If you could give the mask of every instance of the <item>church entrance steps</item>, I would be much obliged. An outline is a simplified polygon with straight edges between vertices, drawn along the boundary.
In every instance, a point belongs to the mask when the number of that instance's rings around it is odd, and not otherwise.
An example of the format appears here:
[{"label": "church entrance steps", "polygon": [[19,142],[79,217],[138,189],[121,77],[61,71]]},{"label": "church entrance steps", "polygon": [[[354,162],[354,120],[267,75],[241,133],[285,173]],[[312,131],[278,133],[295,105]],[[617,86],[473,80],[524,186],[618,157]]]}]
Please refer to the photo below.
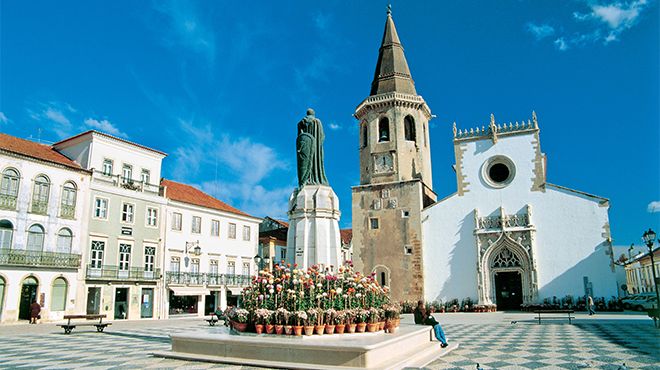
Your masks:
[{"label": "church entrance steps", "polygon": [[403,324],[396,334],[371,333],[312,336],[297,337],[293,336],[245,334],[239,335],[229,334],[226,328],[220,328],[218,334],[179,334],[171,336],[172,351],[153,352],[155,356],[177,359],[294,369],[400,369],[406,367],[422,367],[457,348],[459,344],[453,343],[443,349],[438,341],[431,341],[431,327]]}]

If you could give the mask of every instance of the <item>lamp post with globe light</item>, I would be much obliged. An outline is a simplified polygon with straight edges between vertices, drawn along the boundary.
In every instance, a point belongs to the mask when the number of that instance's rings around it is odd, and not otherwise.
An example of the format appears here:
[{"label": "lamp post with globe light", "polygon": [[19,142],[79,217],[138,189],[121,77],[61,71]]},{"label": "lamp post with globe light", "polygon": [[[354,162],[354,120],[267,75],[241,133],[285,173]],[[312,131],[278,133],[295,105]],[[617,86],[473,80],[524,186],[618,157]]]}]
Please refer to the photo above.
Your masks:
[{"label": "lamp post with globe light", "polygon": [[651,260],[651,267],[654,287],[656,295],[656,303],[655,307],[657,308],[660,301],[660,293],[658,290],[658,281],[656,276],[653,249],[653,245],[656,239],[656,234],[653,230],[649,228],[649,230],[644,232],[643,236],[643,240],[649,249],[649,252]]}]

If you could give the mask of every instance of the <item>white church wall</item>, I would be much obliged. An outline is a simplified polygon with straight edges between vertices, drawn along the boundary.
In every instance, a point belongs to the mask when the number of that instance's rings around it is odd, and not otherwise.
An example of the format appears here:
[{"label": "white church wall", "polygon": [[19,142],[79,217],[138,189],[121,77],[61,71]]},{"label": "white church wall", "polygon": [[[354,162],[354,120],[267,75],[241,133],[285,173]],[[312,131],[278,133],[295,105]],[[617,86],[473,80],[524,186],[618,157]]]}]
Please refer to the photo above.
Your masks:
[{"label": "white church wall", "polygon": [[[527,205],[531,205],[531,220],[536,229],[534,252],[536,256],[539,299],[555,296],[562,297],[568,294],[576,296],[584,294],[583,277],[587,277],[592,284],[594,296],[617,296],[616,274],[611,270],[607,200],[547,184],[546,191],[531,191],[535,176],[535,161],[539,154],[534,146],[537,136],[531,133],[499,138],[495,144],[489,139],[459,143],[464,155],[456,161],[461,165],[457,169],[458,175],[464,175],[465,191],[462,196],[455,194],[439,202],[423,211],[425,299],[429,300],[471,297],[477,299],[477,270],[478,259],[476,246],[474,212],[477,208],[479,217],[499,216],[501,206],[507,215],[524,213]],[[493,187],[484,179],[482,167],[489,159],[498,155],[508,157],[515,165],[515,178],[506,186],[499,189]]]}]

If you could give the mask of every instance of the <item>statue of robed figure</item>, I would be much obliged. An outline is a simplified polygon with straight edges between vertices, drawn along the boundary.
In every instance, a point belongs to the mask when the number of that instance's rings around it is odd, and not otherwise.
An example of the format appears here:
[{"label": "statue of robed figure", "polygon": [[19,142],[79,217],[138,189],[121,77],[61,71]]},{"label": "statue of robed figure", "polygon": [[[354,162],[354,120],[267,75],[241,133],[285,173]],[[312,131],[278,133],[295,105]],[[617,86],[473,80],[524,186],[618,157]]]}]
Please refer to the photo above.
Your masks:
[{"label": "statue of robed figure", "polygon": [[328,181],[325,174],[324,165],[324,154],[323,149],[324,133],[321,121],[315,117],[315,111],[311,108],[307,110],[307,115],[299,122],[297,127],[298,133],[296,144],[297,154],[297,161],[298,183],[300,188],[306,185],[328,185]]}]

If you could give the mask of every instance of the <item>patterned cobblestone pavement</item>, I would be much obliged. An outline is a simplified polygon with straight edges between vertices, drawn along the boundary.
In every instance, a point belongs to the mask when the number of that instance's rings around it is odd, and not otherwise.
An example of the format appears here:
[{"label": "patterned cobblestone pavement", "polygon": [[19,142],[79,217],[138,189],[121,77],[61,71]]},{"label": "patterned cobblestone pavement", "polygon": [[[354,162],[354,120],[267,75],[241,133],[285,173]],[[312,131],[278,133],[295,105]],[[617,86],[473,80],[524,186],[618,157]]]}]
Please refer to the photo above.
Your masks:
[{"label": "patterned cobblestone pavement", "polygon": [[[448,314],[438,315],[450,342],[455,341],[461,343],[458,349],[428,365],[428,369],[445,369],[449,368],[476,369],[477,363],[484,369],[619,369],[624,363],[628,369],[660,369],[660,330],[653,328],[652,322],[639,315],[602,315],[597,318],[579,315],[574,324],[570,325],[562,320],[550,320],[539,325],[527,314]],[[247,369],[252,367],[181,361],[152,357],[150,352],[170,349],[169,334],[194,331],[204,333],[216,332],[218,327],[210,327],[199,318],[142,322],[116,322],[104,333],[97,333],[88,327],[78,328],[70,335],[64,335],[61,329],[52,324],[30,325],[0,325],[0,368],[17,369],[72,369],[76,368],[95,369]],[[410,321],[410,317],[404,317],[404,322]]]}]

